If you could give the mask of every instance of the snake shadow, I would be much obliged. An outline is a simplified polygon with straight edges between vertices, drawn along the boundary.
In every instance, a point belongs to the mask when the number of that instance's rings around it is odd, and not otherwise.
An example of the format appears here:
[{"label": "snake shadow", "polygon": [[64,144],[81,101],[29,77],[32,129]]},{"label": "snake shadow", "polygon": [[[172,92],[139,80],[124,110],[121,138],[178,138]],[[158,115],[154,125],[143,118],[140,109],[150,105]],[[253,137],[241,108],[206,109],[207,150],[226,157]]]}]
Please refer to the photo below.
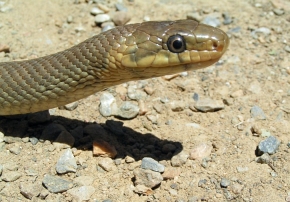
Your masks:
[{"label": "snake shadow", "polygon": [[[6,116],[0,116],[0,131],[5,135],[4,140],[5,144],[2,143],[2,150],[7,144],[22,141],[25,139],[32,143],[43,144],[45,141],[66,143],[80,150],[93,150],[93,142],[101,142],[105,141],[116,148],[117,152],[116,158],[124,158],[128,155],[137,161],[145,157],[150,157],[158,161],[165,160],[170,160],[175,155],[182,151],[183,147],[181,143],[169,140],[163,140],[150,133],[141,133],[136,131],[131,128],[123,126],[123,121],[108,120],[104,123],[86,122],[75,119],[71,119],[59,116],[50,116],[48,112],[46,111],[26,115]],[[59,138],[59,137],[64,130],[67,137]]]}]

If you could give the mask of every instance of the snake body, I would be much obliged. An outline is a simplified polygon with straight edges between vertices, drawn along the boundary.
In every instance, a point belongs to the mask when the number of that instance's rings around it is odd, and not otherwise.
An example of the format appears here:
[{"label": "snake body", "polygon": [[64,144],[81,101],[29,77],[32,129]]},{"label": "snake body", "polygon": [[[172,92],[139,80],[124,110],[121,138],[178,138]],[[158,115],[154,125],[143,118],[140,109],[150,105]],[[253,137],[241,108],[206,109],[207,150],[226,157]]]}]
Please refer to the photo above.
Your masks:
[{"label": "snake body", "polygon": [[154,77],[185,71],[197,69],[206,67],[218,61],[228,47],[229,41],[228,37],[222,30],[190,20],[180,20],[176,21],[146,22],[117,27],[88,39],[77,45],[61,52],[30,60],[6,62],[0,63],[0,115],[5,115],[22,114],[40,111],[63,105],[80,99],[111,86],[132,80],[144,79]]}]

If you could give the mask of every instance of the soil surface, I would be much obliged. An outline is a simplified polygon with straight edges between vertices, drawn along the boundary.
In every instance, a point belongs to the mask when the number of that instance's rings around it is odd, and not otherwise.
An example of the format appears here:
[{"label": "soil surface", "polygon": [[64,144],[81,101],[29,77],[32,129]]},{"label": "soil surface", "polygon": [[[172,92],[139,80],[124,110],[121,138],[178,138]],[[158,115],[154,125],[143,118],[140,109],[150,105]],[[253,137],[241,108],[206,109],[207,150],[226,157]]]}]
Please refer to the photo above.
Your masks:
[{"label": "soil surface", "polygon": [[[60,1],[56,0],[0,0],[0,62],[7,62],[15,60],[31,59],[64,50],[88,38],[101,32],[101,27],[95,23],[95,16],[91,14],[92,8],[99,7],[111,16],[116,14],[116,5],[125,7],[130,18],[129,23],[143,22],[145,20],[172,20],[193,18],[203,21],[207,19],[229,34],[231,43],[227,52],[217,64],[207,68],[177,75],[171,78],[165,77],[127,83],[106,89],[115,97],[118,107],[125,101],[129,101],[140,108],[140,114],[129,120],[112,116],[106,117],[101,115],[99,111],[101,97],[105,91],[97,93],[76,103],[77,107],[73,110],[53,109],[43,115],[45,121],[34,115],[0,118],[0,127],[4,136],[0,135],[0,201],[177,201],[290,201],[290,135],[290,2],[286,0],[205,1],[201,0],[160,0],[156,1],[130,0],[97,0],[93,1],[71,0]],[[150,157],[165,166],[165,171],[148,173],[140,167],[143,157]],[[116,149],[117,155],[112,159],[107,157],[93,155],[93,142],[104,144]],[[61,156],[72,151],[72,162],[76,161],[77,167],[71,165],[68,173],[63,174],[55,168]],[[268,143],[268,147],[274,146],[274,152],[270,152],[265,162],[261,163],[260,153],[257,148],[269,135],[279,142]],[[222,109],[213,108],[210,112],[202,112],[196,108],[200,100],[213,104],[217,103]],[[133,87],[142,96],[137,99],[130,99],[128,92]],[[61,181],[53,182],[57,178],[69,182],[67,188],[52,190],[66,184]],[[201,158],[194,158],[195,154],[200,154]]]}]

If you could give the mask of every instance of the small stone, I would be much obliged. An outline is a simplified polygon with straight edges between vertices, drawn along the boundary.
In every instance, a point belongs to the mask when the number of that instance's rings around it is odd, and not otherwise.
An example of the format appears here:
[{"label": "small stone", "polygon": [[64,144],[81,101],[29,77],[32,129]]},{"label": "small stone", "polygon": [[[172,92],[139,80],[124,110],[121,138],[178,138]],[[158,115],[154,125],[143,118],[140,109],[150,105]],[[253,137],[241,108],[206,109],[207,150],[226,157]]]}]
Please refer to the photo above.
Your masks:
[{"label": "small stone", "polygon": [[286,52],[290,53],[290,46],[285,46],[285,48],[284,48]]},{"label": "small stone", "polygon": [[164,111],[163,106],[161,103],[155,103],[153,106],[153,107],[156,111],[157,112],[160,114]]},{"label": "small stone", "polygon": [[62,131],[53,143],[53,144],[56,148],[60,150],[63,149],[70,148],[74,145],[75,139],[70,133],[66,131]]},{"label": "small stone", "polygon": [[73,16],[69,15],[67,18],[67,23],[69,24],[73,22]]},{"label": "small stone", "polygon": [[126,102],[123,102],[119,108],[118,112],[118,116],[125,119],[132,119],[136,117],[139,113],[139,107],[135,104],[134,103],[129,101],[124,101]]},{"label": "small stone", "polygon": [[250,111],[252,119],[253,118],[255,118],[261,120],[265,120],[266,118],[266,117],[263,111],[260,107],[256,106],[253,106]]},{"label": "small stone", "polygon": [[16,171],[7,171],[3,172],[3,173],[1,177],[2,180],[6,182],[13,182],[20,178],[22,175],[22,174]]},{"label": "small stone", "polygon": [[10,152],[16,155],[20,154],[20,153],[22,149],[19,145],[16,145],[10,148],[9,149]]},{"label": "small stone", "polygon": [[80,187],[76,187],[71,189],[67,191],[74,199],[76,201],[88,201],[92,198],[91,197],[95,191],[95,188],[92,186],[82,186]]},{"label": "small stone", "polygon": [[160,173],[149,170],[146,170],[138,168],[134,170],[135,182],[134,181],[135,186],[139,185],[143,185],[150,188],[154,188],[155,187],[161,183],[163,179],[162,175]]},{"label": "small stone", "polygon": [[231,183],[231,181],[225,178],[222,178],[220,184],[222,188],[227,188]]},{"label": "small stone", "polygon": [[270,136],[264,140],[260,142],[257,149],[258,149],[258,155],[263,155],[261,154],[267,153],[271,155],[272,154],[276,153],[277,149],[278,150],[280,143],[280,142],[277,138],[273,136]]},{"label": "small stone", "polygon": [[109,21],[107,22],[105,22],[101,24],[102,29],[101,32],[104,32],[114,28],[115,26],[115,24],[113,22]]},{"label": "small stone", "polygon": [[12,161],[14,162],[9,162],[4,164],[3,166],[4,170],[15,171],[16,171],[20,168],[19,167],[16,162]]},{"label": "small stone", "polygon": [[23,183],[23,181],[20,185],[20,193],[26,198],[31,200],[33,197],[37,197],[40,194],[41,188],[42,187],[41,184],[34,184],[36,183],[32,184],[27,182]]},{"label": "small stone", "polygon": [[148,118],[147,119],[153,123],[151,124],[157,124],[158,122],[157,123],[158,119],[158,116],[157,115],[149,114],[145,116]]},{"label": "small stone", "polygon": [[197,12],[192,12],[187,14],[187,19],[195,20],[196,21],[200,22],[202,20],[202,16]]},{"label": "small stone", "polygon": [[247,167],[238,166],[236,169],[237,169],[237,172],[242,173],[246,172],[250,169]]},{"label": "small stone", "polygon": [[213,148],[212,145],[206,144],[207,143],[204,143],[200,144],[196,146],[191,150],[189,158],[192,160],[202,160],[204,158],[208,157],[210,155]]},{"label": "small stone", "polygon": [[256,162],[258,163],[265,164],[269,164],[271,162],[271,158],[269,154],[268,153],[264,153],[262,156],[258,157],[257,156]]},{"label": "small stone", "polygon": [[117,152],[114,146],[105,141],[99,140],[95,140],[93,143],[93,155],[95,156],[99,156],[106,157],[115,158],[117,154]]},{"label": "small stone", "polygon": [[128,88],[128,89],[127,93],[129,98],[133,100],[144,100],[147,96],[147,95],[144,91],[137,88],[137,85],[130,85]]},{"label": "small stone", "polygon": [[39,197],[39,198],[43,200],[49,195],[49,191],[45,189],[44,189],[40,192]]},{"label": "small stone", "polygon": [[220,100],[213,100],[209,98],[203,98],[205,99],[200,99],[195,103],[194,107],[198,110],[204,112],[212,112],[217,111],[223,109],[224,109],[224,105],[222,101]]},{"label": "small stone", "polygon": [[215,27],[219,27],[221,24],[220,20],[217,18],[213,16],[208,16],[206,17],[202,20],[203,25],[204,24],[205,24]]},{"label": "small stone", "polygon": [[94,18],[96,24],[100,24],[104,22],[112,20],[111,19],[111,17],[107,14],[99,14],[95,16],[95,20]]},{"label": "small stone", "polygon": [[36,145],[39,141],[38,138],[34,137],[30,137],[29,140],[30,141],[32,145]]},{"label": "small stone", "polygon": [[[64,105],[64,108],[69,111],[72,111],[78,107],[78,102],[76,102],[78,101],[74,102]],[[77,31],[80,32],[80,30]],[[83,28],[82,29],[83,31]]]},{"label": "small stone", "polygon": [[267,137],[271,136],[271,132],[268,131],[264,129],[261,129],[261,136],[263,137]]},{"label": "small stone", "polygon": [[73,187],[73,183],[71,181],[65,180],[59,177],[47,174],[44,177],[43,182],[42,182],[45,187],[51,192],[54,193],[60,193],[68,190],[72,188]]},{"label": "small stone", "polygon": [[75,183],[81,186],[89,186],[93,184],[94,180],[95,180],[93,176],[80,176],[78,177],[77,177],[73,179],[74,183]]},{"label": "small stone", "polygon": [[182,101],[172,101],[171,103],[170,101],[170,106],[172,111],[177,112],[183,111],[185,107],[185,103]]},{"label": "small stone", "polygon": [[103,10],[106,14],[107,13],[110,11],[110,7],[109,9],[106,5],[98,3],[97,5],[99,9]]},{"label": "small stone", "polygon": [[127,163],[131,163],[135,162],[134,158],[130,157],[131,156],[126,156],[125,159],[126,164]]},{"label": "small stone", "polygon": [[160,164],[156,161],[153,159],[148,157],[144,157],[142,160],[141,167],[143,169],[149,169],[153,171],[160,172],[162,173],[162,171],[163,173],[165,169],[164,165]]},{"label": "small stone", "polygon": [[274,11],[273,12],[278,16],[280,16],[284,14],[285,13],[284,9],[280,9],[276,8],[272,10]]},{"label": "small stone", "polygon": [[112,20],[115,24],[117,26],[125,25],[127,23],[131,20],[131,17],[128,12],[124,11],[117,11],[114,15],[112,19]]},{"label": "small stone", "polygon": [[149,111],[146,105],[143,100],[139,100],[138,102],[139,108],[139,115],[144,115]]},{"label": "small stone", "polygon": [[153,193],[152,189],[147,187],[143,185],[136,185],[134,191],[135,193],[147,195],[151,195]]},{"label": "small stone", "polygon": [[108,172],[113,170],[115,167],[114,161],[110,158],[106,157],[102,159],[101,159],[98,164],[101,168]]},{"label": "small stone", "polygon": [[188,154],[182,151],[183,152],[181,152],[178,154],[172,157],[171,161],[171,165],[174,167],[180,167],[184,164],[185,164],[189,156]]},{"label": "small stone", "polygon": [[72,153],[71,149],[66,149],[60,157],[57,163],[55,168],[56,168],[57,173],[62,174],[70,172],[76,172],[77,166],[76,161]]},{"label": "small stone", "polygon": [[144,90],[148,95],[152,95],[154,93],[154,89],[150,87],[146,86],[144,89]]},{"label": "small stone", "polygon": [[10,51],[10,47],[8,45],[4,44],[0,44],[0,52],[9,53]]},{"label": "small stone", "polygon": [[93,7],[90,12],[91,14],[95,16],[99,14],[103,14],[104,12],[104,11],[96,7]]},{"label": "small stone", "polygon": [[181,168],[169,167],[168,169],[167,167],[162,175],[164,180],[169,180],[167,179],[171,180],[169,179],[174,179],[174,178],[179,176],[181,172]]},{"label": "small stone", "polygon": [[111,93],[105,92],[101,94],[100,100],[100,104],[99,111],[102,116],[106,117],[110,116],[115,115],[117,114],[117,110],[118,110],[115,98],[114,97]]},{"label": "small stone", "polygon": [[119,2],[115,4],[115,6],[118,12],[119,11],[128,11],[127,7],[122,3],[119,3]]},{"label": "small stone", "polygon": [[231,184],[231,189],[234,194],[240,194],[242,191],[243,187],[244,186],[236,183],[232,185]]}]

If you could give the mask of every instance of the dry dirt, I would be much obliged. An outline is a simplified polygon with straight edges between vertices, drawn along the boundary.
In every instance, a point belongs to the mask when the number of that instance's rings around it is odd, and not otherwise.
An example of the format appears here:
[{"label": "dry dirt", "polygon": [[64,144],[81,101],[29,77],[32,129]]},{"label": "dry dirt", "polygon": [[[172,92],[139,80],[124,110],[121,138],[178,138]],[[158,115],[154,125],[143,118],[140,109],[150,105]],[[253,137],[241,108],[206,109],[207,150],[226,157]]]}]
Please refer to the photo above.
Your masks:
[{"label": "dry dirt", "polygon": [[[202,19],[211,14],[222,22],[222,14],[227,13],[234,21],[228,25],[221,24],[220,28],[229,33],[231,39],[231,43],[219,66],[213,66],[193,72],[189,72],[187,76],[179,76],[169,81],[162,78],[150,79],[138,86],[154,88],[154,93],[143,100],[148,111],[146,115],[139,115],[131,120],[123,120],[113,117],[102,117],[98,111],[101,92],[80,101],[78,107],[72,111],[56,109],[49,122],[35,125],[27,124],[26,119],[11,119],[1,118],[1,128],[6,137],[16,137],[20,133],[24,136],[23,140],[1,143],[0,165],[15,164],[22,177],[12,182],[0,181],[0,201],[30,201],[20,193],[20,184],[38,183],[42,190],[41,183],[45,174],[55,174],[54,167],[62,151],[51,149],[51,142],[47,141],[32,145],[25,137],[37,136],[49,123],[60,123],[69,130],[95,123],[102,125],[111,138],[104,137],[107,142],[113,139],[121,163],[112,171],[100,171],[97,166],[102,157],[93,157],[91,147],[78,149],[75,154],[78,161],[86,165],[78,167],[77,173],[71,173],[59,176],[71,180],[80,175],[91,176],[94,180],[92,186],[96,189],[89,201],[102,201],[106,199],[114,201],[290,201],[290,163],[288,143],[290,139],[290,64],[289,60],[290,32],[290,2],[286,0],[235,1],[169,0],[148,1],[136,0],[129,1],[125,0],[123,2],[132,18],[129,23],[142,22],[146,15],[151,20],[173,20],[186,18],[187,14],[198,10]],[[8,61],[33,58],[61,51],[100,32],[100,28],[94,25],[94,18],[89,11],[97,4],[80,1],[67,0],[63,1],[50,0],[0,0],[8,10],[0,14],[0,45],[9,45],[10,53],[0,52],[0,61]],[[172,167],[170,159],[181,152],[188,153],[197,145],[206,143],[214,147],[209,157],[201,161],[187,159],[186,163],[180,167],[181,173],[173,179],[163,181],[148,195],[135,193],[132,164],[125,162],[126,155],[133,158],[137,165],[144,156],[150,156],[150,152],[144,149],[154,139],[155,148],[159,153],[153,150],[151,156],[168,168]],[[281,142],[278,151],[271,156],[271,162],[267,164],[257,164],[255,152],[257,145],[266,138],[251,131],[254,125],[259,130],[268,131]],[[225,101],[225,108],[219,111],[204,113],[189,109],[195,92],[202,98]],[[122,130],[131,138],[124,140],[108,130],[108,119],[123,123]],[[69,193],[64,192],[57,194],[49,193],[45,201],[68,201],[75,200]],[[250,109],[256,105],[263,109],[266,116],[265,120],[252,119]],[[157,149],[166,143],[170,143],[176,146],[175,152],[163,153]],[[183,107],[181,111],[173,112],[169,104],[173,102],[181,103]],[[253,37],[253,31],[263,27],[270,29],[270,34],[256,33],[257,37]],[[114,12],[116,0],[107,1],[100,1]],[[121,96],[114,87],[107,89],[120,101]],[[231,183],[226,189],[219,185],[223,177]],[[33,169],[37,174],[33,176],[27,175],[26,169]],[[157,118],[157,122],[153,123],[148,118],[149,113]],[[162,109],[159,114],[152,106],[161,105]],[[13,147],[21,148],[17,155],[11,152]],[[274,14],[274,8],[285,12],[281,15]],[[66,23],[69,15],[74,19],[70,24]],[[169,103],[164,104],[159,100],[168,98]],[[39,197],[33,197],[32,201],[44,201]],[[238,168],[247,168],[244,172],[236,170]],[[205,179],[205,184],[198,184]]]}]

